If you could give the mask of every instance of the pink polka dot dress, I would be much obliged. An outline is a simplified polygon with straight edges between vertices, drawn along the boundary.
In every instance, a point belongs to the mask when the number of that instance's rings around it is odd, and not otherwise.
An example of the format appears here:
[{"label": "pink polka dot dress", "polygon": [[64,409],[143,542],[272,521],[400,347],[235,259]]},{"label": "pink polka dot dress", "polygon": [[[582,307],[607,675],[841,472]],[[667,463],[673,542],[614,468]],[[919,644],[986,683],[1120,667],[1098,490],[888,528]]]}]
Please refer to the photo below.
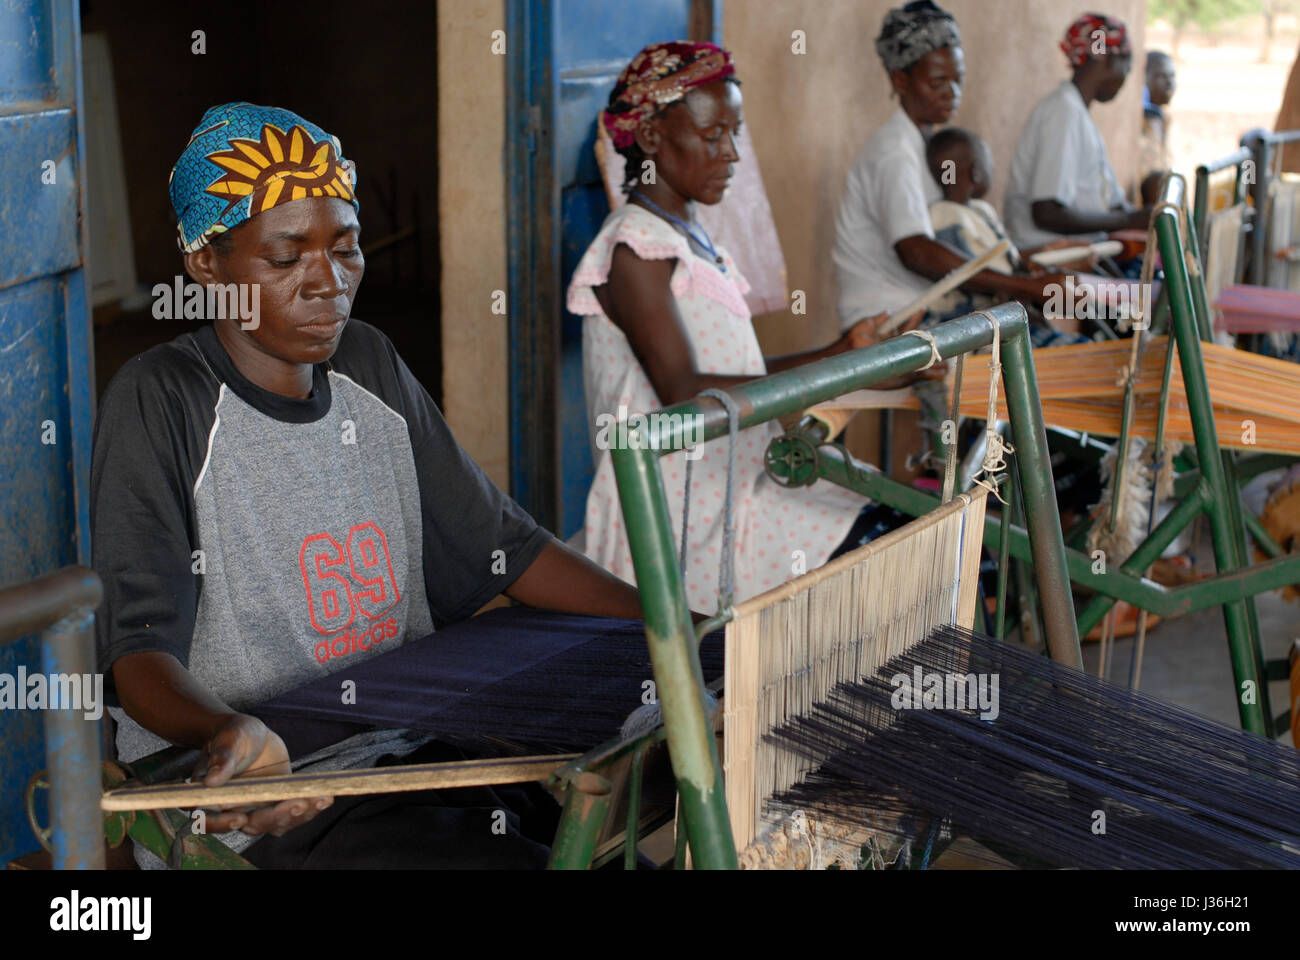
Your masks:
[{"label": "pink polka dot dress", "polygon": [[[617,439],[616,430],[599,431],[605,413],[617,419],[620,405],[628,414],[652,412],[664,406],[621,330],[604,313],[592,289],[606,283],[615,246],[625,244],[642,259],[676,259],[670,285],[688,335],[696,367],[701,373],[761,377],[767,370],[743,295],[749,287],[725,249],[718,248],[727,272],[694,253],[687,240],[664,219],[630,202],[611,214],[579,263],[567,294],[567,309],[584,318],[583,369],[595,472],[586,503],[585,552],[595,562],[631,584],[635,580],[609,449]],[[778,423],[768,422],[739,433],[733,494],[735,521],[735,598],[738,602],[762,593],[824,563],[846,535],[867,499],[824,481],[798,489],[781,488],[765,474],[763,463],[768,442],[782,432]],[[704,444],[692,466],[686,588],[692,610],[716,613],[729,442],[725,436]],[[685,481],[685,451],[661,457],[658,462],[679,552]]]}]

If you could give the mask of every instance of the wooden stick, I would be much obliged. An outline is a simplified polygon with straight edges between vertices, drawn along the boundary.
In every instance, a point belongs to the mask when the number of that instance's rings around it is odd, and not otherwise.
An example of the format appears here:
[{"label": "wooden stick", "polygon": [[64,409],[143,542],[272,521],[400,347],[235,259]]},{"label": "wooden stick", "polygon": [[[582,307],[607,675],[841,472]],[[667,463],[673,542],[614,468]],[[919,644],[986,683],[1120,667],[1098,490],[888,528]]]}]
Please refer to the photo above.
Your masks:
[{"label": "wooden stick", "polygon": [[106,792],[101,799],[101,808],[106,811],[123,811],[273,803],[293,799],[405,792],[418,790],[497,785],[544,780],[565,763],[579,756],[575,754],[500,759],[496,758],[432,764],[403,765],[379,768],[237,779],[216,787],[206,787],[201,783],[162,784],[123,788]]},{"label": "wooden stick", "polygon": [[[903,407],[911,396],[911,389],[899,390],[858,390],[839,398],[817,405],[804,412],[826,425],[829,437],[834,437],[846,426],[856,410],[896,408]],[[882,338],[891,335],[916,312],[924,310],[982,270],[987,264],[1010,249],[1010,240],[1004,239],[980,256],[965,263],[934,284],[919,297],[900,310],[889,316],[878,328]]]},{"label": "wooden stick", "polygon": [[1102,258],[1114,256],[1123,252],[1124,244],[1119,241],[1106,240],[1093,243],[1054,249],[1039,252],[1030,257],[1033,262],[1042,266],[1054,266],[1094,257]]},{"label": "wooden stick", "polygon": [[926,310],[934,303],[981,271],[991,262],[1007,252],[1010,248],[1010,240],[1004,239],[980,256],[966,262],[934,284],[918,298],[894,313],[880,326],[879,331],[882,335],[889,335],[916,312]]}]

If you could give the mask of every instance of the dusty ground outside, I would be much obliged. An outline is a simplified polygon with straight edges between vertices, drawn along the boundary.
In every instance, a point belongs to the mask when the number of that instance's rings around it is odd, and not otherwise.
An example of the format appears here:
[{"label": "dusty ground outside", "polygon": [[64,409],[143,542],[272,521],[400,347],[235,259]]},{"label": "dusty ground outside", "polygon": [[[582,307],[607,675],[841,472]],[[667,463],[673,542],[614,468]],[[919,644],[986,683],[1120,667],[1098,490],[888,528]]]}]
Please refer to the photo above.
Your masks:
[{"label": "dusty ground outside", "polygon": [[[1168,108],[1173,168],[1191,178],[1196,166],[1235,151],[1242,134],[1254,127],[1273,129],[1291,66],[1300,45],[1300,24],[1295,16],[1280,18],[1266,63],[1259,62],[1263,43],[1263,25],[1259,16],[1224,25],[1213,38],[1189,30],[1180,40],[1176,54],[1177,90]],[[1147,48],[1173,52],[1173,29],[1165,21],[1153,21],[1147,26]],[[1143,61],[1135,56],[1134,75],[1140,82]]]}]

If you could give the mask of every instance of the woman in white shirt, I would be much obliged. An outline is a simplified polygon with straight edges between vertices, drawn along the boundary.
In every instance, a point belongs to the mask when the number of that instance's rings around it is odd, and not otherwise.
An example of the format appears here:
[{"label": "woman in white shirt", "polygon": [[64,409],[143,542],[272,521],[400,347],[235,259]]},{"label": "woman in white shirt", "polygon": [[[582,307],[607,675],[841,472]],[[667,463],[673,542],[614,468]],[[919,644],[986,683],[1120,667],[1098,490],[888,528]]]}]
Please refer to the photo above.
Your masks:
[{"label": "woman in white shirt", "polygon": [[1125,25],[1115,18],[1085,13],[1069,27],[1060,46],[1072,65],[1073,75],[1039,102],[1023,128],[1011,166],[1004,205],[1006,226],[1013,240],[1022,247],[1039,246],[1068,236],[1084,243],[1102,239],[1111,231],[1147,228],[1151,208],[1138,209],[1128,204],[1108,159],[1105,143],[1088,110],[1092,102],[1108,103],[1119,93],[1131,67],[1132,53]]},{"label": "woman in white shirt", "polygon": [[[839,288],[838,309],[842,330],[875,310],[897,311],[937,281],[970,258],[935,238],[928,212],[930,205],[943,197],[927,169],[925,141],[934,127],[949,122],[959,105],[966,64],[955,18],[928,0],[918,0],[888,13],[875,44],[900,105],[893,115],[873,134],[849,170],[837,219],[833,256]],[[1064,280],[1058,275],[1015,277],[984,269],[962,287],[968,291],[1041,305],[1051,293],[1044,286]]]}]

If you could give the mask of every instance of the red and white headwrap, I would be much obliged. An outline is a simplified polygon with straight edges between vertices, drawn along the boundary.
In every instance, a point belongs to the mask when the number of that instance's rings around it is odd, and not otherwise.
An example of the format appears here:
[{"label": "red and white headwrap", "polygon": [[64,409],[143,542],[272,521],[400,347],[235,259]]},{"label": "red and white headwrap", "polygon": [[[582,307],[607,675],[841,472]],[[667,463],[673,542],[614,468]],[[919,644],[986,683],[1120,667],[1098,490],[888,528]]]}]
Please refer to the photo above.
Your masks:
[{"label": "red and white headwrap", "polygon": [[1091,57],[1098,57],[1108,54],[1132,54],[1126,27],[1123,22],[1115,18],[1093,13],[1085,13],[1071,24],[1059,46],[1074,67],[1082,66]]},{"label": "red and white headwrap", "polygon": [[683,98],[690,89],[721,80],[735,73],[730,53],[712,43],[669,42],[649,45],[639,52],[621,73],[613,90],[604,116],[605,126],[615,146],[621,149],[635,142],[635,132],[640,123],[662,108]]}]

